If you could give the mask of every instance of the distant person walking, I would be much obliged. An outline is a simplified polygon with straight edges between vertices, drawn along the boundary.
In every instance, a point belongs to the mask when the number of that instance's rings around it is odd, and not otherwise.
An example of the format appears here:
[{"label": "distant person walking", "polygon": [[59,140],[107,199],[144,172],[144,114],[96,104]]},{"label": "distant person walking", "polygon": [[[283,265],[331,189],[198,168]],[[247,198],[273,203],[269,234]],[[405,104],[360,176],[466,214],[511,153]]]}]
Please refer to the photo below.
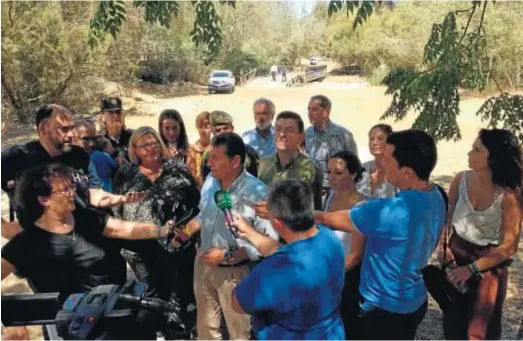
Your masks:
[{"label": "distant person walking", "polygon": [[273,64],[275,65],[272,65],[270,70],[272,77],[273,81],[276,81],[276,77],[278,70],[278,69],[277,65]]},{"label": "distant person walking", "polygon": [[286,82],[287,80],[287,68],[284,66],[283,65],[281,70],[282,74],[282,82]]}]

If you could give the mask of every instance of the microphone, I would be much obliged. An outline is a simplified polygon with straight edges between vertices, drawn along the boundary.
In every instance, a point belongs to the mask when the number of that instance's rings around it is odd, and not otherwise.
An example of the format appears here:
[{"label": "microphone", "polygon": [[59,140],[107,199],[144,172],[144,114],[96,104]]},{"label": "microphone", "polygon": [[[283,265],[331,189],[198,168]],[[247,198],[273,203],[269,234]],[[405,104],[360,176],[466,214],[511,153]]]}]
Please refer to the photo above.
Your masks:
[{"label": "microphone", "polygon": [[236,228],[233,224],[233,217],[231,212],[232,204],[232,200],[229,193],[223,190],[218,190],[220,191],[215,192],[214,197],[215,202],[218,208],[224,213],[225,217],[225,223],[231,232],[234,238],[237,240],[238,236]]}]

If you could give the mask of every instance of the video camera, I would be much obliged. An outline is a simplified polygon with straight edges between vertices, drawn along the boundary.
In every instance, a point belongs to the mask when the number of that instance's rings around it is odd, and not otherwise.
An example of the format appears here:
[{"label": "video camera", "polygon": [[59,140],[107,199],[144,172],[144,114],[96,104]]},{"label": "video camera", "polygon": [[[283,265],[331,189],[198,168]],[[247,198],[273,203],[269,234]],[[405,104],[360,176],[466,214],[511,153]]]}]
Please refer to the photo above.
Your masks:
[{"label": "video camera", "polygon": [[176,308],[162,300],[144,297],[147,284],[130,280],[122,287],[115,285],[105,285],[97,286],[88,293],[72,294],[66,299],[62,306],[60,306],[59,293],[44,293],[25,295],[2,295],[2,323],[6,326],[17,326],[55,324],[59,335],[64,339],[80,340],[91,339],[130,339],[143,338],[144,331],[151,332],[154,338],[155,332],[162,327],[168,313],[173,312]]}]

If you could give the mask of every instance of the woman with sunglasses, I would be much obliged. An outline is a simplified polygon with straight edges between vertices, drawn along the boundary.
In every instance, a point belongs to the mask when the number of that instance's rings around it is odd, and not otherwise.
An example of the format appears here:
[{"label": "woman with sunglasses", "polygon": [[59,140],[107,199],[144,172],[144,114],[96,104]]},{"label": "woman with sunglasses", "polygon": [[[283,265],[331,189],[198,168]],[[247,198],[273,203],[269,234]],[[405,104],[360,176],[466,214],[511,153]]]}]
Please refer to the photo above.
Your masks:
[{"label": "woman with sunglasses", "polygon": [[[73,182],[73,170],[61,164],[51,164],[34,168],[24,173],[16,184],[15,195],[20,214],[24,216],[24,229],[2,247],[1,274],[2,280],[12,273],[16,273],[30,281],[32,289],[37,293],[60,292],[59,300],[64,301],[70,294],[87,292],[99,285],[111,284],[122,285],[126,278],[125,262],[120,255],[120,246],[110,238],[127,239],[151,239],[168,235],[169,227],[145,223],[127,222],[96,213],[91,209],[75,204],[76,187]],[[151,336],[139,335],[139,339]]]},{"label": "woman with sunglasses", "polygon": [[[197,208],[200,200],[200,194],[195,180],[186,166],[179,158],[171,158],[169,153],[158,133],[152,127],[140,127],[132,135],[129,145],[129,155],[131,163],[120,167],[113,181],[114,192],[119,194],[148,191],[150,195],[139,202],[114,207],[115,216],[128,220],[159,224],[164,224],[175,217],[177,221],[183,216],[194,217],[198,212]],[[181,318],[185,328],[177,321],[172,320],[167,331],[177,335],[166,335],[166,337],[176,337],[189,338],[190,329],[194,323],[195,316],[189,316],[188,306],[195,303],[193,288],[193,271],[196,248],[192,242],[181,244],[173,243],[167,244],[165,238],[154,241],[134,241],[123,245],[122,253],[132,268],[138,280],[148,283],[150,289],[147,294],[151,297],[158,297],[171,302],[181,308],[177,315]]]}]

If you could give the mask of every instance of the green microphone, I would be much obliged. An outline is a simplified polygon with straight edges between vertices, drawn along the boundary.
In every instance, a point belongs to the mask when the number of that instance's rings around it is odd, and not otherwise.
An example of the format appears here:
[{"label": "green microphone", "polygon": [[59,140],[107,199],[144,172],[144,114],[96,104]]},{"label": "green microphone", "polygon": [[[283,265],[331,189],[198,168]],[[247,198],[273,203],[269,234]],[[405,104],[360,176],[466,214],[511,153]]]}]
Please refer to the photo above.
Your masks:
[{"label": "green microphone", "polygon": [[229,193],[223,190],[218,190],[220,191],[215,192],[214,197],[215,202],[218,208],[224,213],[225,217],[225,223],[228,228],[235,239],[239,238],[238,237],[237,230],[233,223],[233,217],[231,212],[232,204],[232,200]]}]

